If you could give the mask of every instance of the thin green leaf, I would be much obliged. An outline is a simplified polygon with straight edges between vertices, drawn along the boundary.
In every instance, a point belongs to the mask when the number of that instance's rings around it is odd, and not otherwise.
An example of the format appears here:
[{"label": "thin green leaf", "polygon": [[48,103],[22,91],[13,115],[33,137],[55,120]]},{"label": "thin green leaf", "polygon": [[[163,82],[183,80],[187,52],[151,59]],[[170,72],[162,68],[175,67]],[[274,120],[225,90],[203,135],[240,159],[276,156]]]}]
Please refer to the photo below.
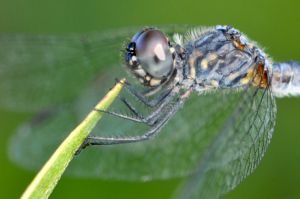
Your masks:
[{"label": "thin green leaf", "polygon": [[[48,198],[51,193],[64,172],[69,163],[73,158],[75,153],[84,141],[96,124],[101,118],[103,114],[93,110],[87,116],[70,134],[57,149],[40,171],[36,176],[24,193],[21,198],[23,199],[32,198]],[[122,82],[117,84],[112,90],[108,92],[106,96],[95,106],[95,109],[100,109],[105,110],[111,105],[114,100],[118,95],[122,88],[125,80],[122,80]]]}]

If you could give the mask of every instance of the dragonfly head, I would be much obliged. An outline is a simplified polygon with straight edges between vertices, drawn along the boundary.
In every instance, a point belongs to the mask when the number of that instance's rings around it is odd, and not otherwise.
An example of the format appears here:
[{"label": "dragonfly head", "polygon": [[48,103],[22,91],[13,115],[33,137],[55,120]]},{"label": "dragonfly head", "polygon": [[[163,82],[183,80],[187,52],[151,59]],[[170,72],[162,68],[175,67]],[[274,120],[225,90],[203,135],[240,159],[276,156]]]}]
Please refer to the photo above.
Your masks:
[{"label": "dragonfly head", "polygon": [[126,49],[126,53],[125,57],[127,65],[132,73],[136,76],[143,85],[153,87],[158,86],[167,80],[171,76],[174,69],[175,50],[170,43],[168,37],[164,33],[159,30],[152,28],[148,28],[136,33],[131,40]]}]

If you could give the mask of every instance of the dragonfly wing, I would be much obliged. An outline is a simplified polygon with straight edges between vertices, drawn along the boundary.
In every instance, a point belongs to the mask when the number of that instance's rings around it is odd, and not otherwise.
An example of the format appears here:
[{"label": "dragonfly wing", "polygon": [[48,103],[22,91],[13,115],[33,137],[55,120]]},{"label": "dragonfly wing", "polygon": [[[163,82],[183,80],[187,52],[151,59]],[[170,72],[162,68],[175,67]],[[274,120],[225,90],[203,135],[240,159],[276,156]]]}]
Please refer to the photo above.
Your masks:
[{"label": "dragonfly wing", "polygon": [[[11,110],[20,111],[37,111],[54,105],[68,102],[74,100],[78,95],[88,84],[91,80],[104,71],[115,65],[120,65],[124,58],[120,56],[120,51],[125,48],[124,43],[138,31],[142,28],[125,28],[101,32],[82,34],[48,35],[12,34],[0,33],[0,106]],[[176,30],[181,32],[184,27],[174,26],[161,27],[169,33]]]},{"label": "dragonfly wing", "polygon": [[[192,96],[167,124],[159,135],[153,139],[146,142],[109,146],[89,147],[73,160],[65,174],[74,176],[126,180],[137,180],[168,179],[176,177],[190,175],[197,166],[197,171],[206,170],[214,171],[220,168],[220,173],[229,174],[222,170],[224,165],[231,165],[232,159],[246,156],[248,144],[255,143],[249,141],[250,136],[258,135],[259,141],[262,135],[271,135],[272,131],[265,133],[252,130],[247,134],[245,129],[250,126],[250,120],[253,116],[254,108],[258,108],[258,96],[263,99],[259,106],[265,108],[257,109],[261,119],[265,113],[269,114],[268,118],[275,117],[274,108],[276,108],[273,97],[268,89],[262,98],[262,90],[256,90],[257,95],[250,97],[255,91],[250,89],[246,91],[233,89],[215,92],[210,92]],[[123,77],[123,71],[117,63],[107,66],[94,76],[93,81],[89,81],[86,87],[78,92],[78,96],[74,100],[62,105],[45,109],[32,120],[23,124],[12,138],[9,150],[10,158],[19,165],[29,169],[38,169],[66,136],[82,119],[93,106],[108,90],[114,83],[114,77]],[[106,114],[92,134],[96,134],[100,136],[125,136],[143,134],[149,127],[115,118]],[[129,113],[118,99],[111,107],[112,111]],[[150,111],[140,103],[131,98],[130,102],[146,115]],[[215,179],[215,175],[200,174],[206,177],[199,179]],[[271,127],[271,119],[264,123],[265,128]],[[230,153],[230,149],[234,152],[238,149],[242,156],[232,156],[238,153]],[[171,32],[177,32],[177,28],[166,28]],[[234,126],[232,120],[236,120],[242,123]],[[206,158],[208,162],[199,166],[199,162],[205,162]],[[239,114],[234,112],[240,106]],[[227,153],[218,153],[221,149]],[[253,154],[262,155],[263,153],[256,152]],[[234,167],[228,166],[228,172]],[[243,115],[244,120],[237,120]],[[123,91],[125,98],[129,96]],[[208,153],[214,154],[207,158]],[[255,158],[256,164],[260,158]],[[256,145],[255,149],[262,150]],[[220,129],[227,129],[227,131],[220,131]],[[241,136],[245,135],[245,142]],[[227,118],[232,118],[229,123]],[[263,149],[267,148],[267,142]],[[115,63],[112,59],[110,63]],[[243,172],[242,167],[239,172]],[[238,177],[233,180],[238,181]],[[239,136],[231,136],[237,134]],[[232,130],[242,128],[238,130]]]},{"label": "dragonfly wing", "polygon": [[222,195],[233,189],[245,178],[252,173],[257,166],[266,151],[274,130],[276,113],[276,106],[274,97],[269,89],[248,88],[242,95],[240,101],[236,104],[236,108],[233,114],[228,120],[207,149],[205,153],[201,158],[195,171],[188,180],[184,184],[176,196],[178,198],[218,198]]},{"label": "dragonfly wing", "polygon": [[52,35],[30,35],[18,34],[14,35],[8,34],[0,34],[0,93],[2,94],[0,100],[0,105],[13,110],[22,111],[35,111],[58,104],[68,102],[78,95],[78,94],[95,75],[118,61],[120,45],[130,31],[126,29],[115,32],[111,31],[99,33],[83,35],[75,34],[50,36]]},{"label": "dragonfly wing", "polygon": [[[159,135],[153,139],[145,142],[110,146],[106,146],[90,147],[85,150],[76,158],[72,162],[68,169],[67,174],[73,176],[129,180],[137,180],[168,179],[176,177],[189,175],[198,163],[226,120],[232,113],[236,104],[240,99],[240,92],[234,91],[203,93],[203,95],[192,95],[185,105],[167,124]],[[9,152],[11,159],[19,165],[29,169],[38,169],[66,136],[80,121],[114,82],[110,77],[110,74],[118,75],[119,70],[111,68],[107,73],[102,73],[101,77],[85,90],[81,94],[77,100],[65,106],[43,112],[31,121],[24,123],[13,137],[10,146]],[[101,136],[130,136],[144,133],[149,127],[116,118],[106,114],[92,133]],[[109,110],[128,113],[118,99]],[[130,102],[145,114],[149,111],[140,103],[131,99]],[[127,98],[126,93],[123,93]]]}]

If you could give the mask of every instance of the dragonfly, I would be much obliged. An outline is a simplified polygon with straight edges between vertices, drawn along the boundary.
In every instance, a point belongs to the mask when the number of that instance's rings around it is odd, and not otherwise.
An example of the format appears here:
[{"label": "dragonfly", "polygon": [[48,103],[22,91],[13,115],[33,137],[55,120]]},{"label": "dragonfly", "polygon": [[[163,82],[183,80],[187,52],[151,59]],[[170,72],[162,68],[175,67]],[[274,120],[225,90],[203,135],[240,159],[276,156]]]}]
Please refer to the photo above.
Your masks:
[{"label": "dragonfly", "polygon": [[[241,32],[230,26],[223,26],[192,28],[188,26],[176,26],[172,25],[158,28],[147,27],[136,33],[137,28],[126,28],[98,33],[57,35],[0,34],[0,103],[1,107],[20,112],[30,112],[33,118],[18,127],[9,144],[8,154],[13,162],[27,169],[36,169],[40,167],[72,128],[77,124],[114,82],[114,78],[126,76],[128,80],[123,92],[91,135],[86,140],[82,148],[87,148],[78,155],[67,170],[67,175],[83,177],[137,181],[142,181],[189,176],[175,196],[183,198],[217,198],[233,189],[250,174],[255,170],[266,151],[275,127],[276,111],[275,97],[295,96],[299,95],[299,62],[273,62],[266,53]],[[88,147],[92,145],[101,145],[97,147]]]}]

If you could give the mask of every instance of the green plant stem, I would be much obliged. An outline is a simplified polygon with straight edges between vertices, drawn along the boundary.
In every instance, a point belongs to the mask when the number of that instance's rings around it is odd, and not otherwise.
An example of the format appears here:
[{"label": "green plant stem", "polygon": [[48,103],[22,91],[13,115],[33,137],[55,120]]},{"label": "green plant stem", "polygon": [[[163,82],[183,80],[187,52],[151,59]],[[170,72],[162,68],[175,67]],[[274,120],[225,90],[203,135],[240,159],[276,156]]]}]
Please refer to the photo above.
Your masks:
[{"label": "green plant stem", "polygon": [[[34,198],[48,198],[70,162],[74,156],[74,155],[94,127],[101,118],[103,113],[92,110],[87,116],[69,135],[57,149],[36,176],[28,187],[23,194],[21,198],[23,199]],[[123,79],[110,90],[106,95],[94,108],[97,109],[106,110],[112,103],[122,89],[125,79]]]}]

